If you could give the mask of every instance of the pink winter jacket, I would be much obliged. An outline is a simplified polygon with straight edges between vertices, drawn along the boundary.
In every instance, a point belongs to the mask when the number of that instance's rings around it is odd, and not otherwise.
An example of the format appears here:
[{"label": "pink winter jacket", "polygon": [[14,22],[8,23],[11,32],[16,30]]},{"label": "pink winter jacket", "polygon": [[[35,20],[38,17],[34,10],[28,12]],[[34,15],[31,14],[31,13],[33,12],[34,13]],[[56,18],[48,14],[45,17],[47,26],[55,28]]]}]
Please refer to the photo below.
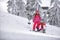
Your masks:
[{"label": "pink winter jacket", "polygon": [[41,19],[40,15],[36,15],[35,17],[34,15],[33,22],[40,22],[41,20]]}]

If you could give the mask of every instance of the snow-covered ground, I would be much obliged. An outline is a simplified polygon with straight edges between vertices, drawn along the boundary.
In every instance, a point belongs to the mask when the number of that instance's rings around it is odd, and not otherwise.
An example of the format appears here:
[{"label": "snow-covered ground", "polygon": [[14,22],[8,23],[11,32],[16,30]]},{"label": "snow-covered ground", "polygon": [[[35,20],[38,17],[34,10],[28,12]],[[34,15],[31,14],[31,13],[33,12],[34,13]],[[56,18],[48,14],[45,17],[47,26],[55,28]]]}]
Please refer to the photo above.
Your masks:
[{"label": "snow-covered ground", "polygon": [[31,25],[26,24],[28,23],[28,19],[18,16],[17,16],[4,12],[1,10],[0,13],[0,39],[3,40],[60,40],[60,31],[59,33],[60,29],[60,28],[55,26],[52,26],[47,24],[46,27],[47,25],[46,29],[46,33],[43,33],[30,31],[28,30],[32,30],[32,28],[33,24],[32,26],[33,22],[31,20]]},{"label": "snow-covered ground", "polygon": [[[4,0],[0,0],[0,40],[60,40],[60,28],[55,26],[52,26],[48,24],[46,25],[47,27],[46,27],[46,33],[41,33],[41,32],[34,32],[34,31],[29,31],[32,30],[33,23],[31,19],[31,25],[26,24],[28,23],[28,19],[19,16],[17,16],[7,13],[7,7],[6,8],[7,4],[6,4],[7,1],[6,0],[4,1]],[[45,3],[43,2],[43,3]],[[4,2],[3,1],[4,1]],[[5,1],[6,1],[6,2]]]}]

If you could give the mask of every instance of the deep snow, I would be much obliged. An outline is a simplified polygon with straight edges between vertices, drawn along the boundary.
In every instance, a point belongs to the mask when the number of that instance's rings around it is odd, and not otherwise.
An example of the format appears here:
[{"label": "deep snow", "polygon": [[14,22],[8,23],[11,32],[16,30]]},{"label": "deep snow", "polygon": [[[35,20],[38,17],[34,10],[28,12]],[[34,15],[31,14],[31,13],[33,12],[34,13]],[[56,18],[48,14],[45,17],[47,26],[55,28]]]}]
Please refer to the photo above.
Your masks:
[{"label": "deep snow", "polygon": [[49,40],[47,39],[52,40],[60,40],[60,31],[59,33],[60,29],[60,28],[55,26],[52,26],[48,24],[45,26],[47,26],[46,29],[46,33],[37,32],[29,31],[32,30],[33,23],[31,19],[31,25],[26,24],[28,23],[28,19],[26,18],[22,18],[24,17],[17,16],[4,12],[0,11],[0,39],[9,40],[18,40],[16,39],[22,40],[26,40],[24,39],[29,40]]}]

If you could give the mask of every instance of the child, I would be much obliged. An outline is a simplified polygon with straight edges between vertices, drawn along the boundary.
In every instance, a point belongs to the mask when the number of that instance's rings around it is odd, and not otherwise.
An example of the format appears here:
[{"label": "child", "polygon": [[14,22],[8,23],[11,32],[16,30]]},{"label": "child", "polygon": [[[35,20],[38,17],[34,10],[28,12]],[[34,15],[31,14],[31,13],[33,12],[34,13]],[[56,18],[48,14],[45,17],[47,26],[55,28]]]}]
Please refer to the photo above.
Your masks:
[{"label": "child", "polygon": [[45,27],[46,25],[44,21],[42,20],[40,23],[39,29],[40,28],[39,30],[43,30],[43,33],[45,33]]},{"label": "child", "polygon": [[40,15],[38,10],[36,10],[36,13],[33,19],[34,24],[33,25],[33,30],[34,32],[36,28],[39,28],[39,26],[41,19]]}]

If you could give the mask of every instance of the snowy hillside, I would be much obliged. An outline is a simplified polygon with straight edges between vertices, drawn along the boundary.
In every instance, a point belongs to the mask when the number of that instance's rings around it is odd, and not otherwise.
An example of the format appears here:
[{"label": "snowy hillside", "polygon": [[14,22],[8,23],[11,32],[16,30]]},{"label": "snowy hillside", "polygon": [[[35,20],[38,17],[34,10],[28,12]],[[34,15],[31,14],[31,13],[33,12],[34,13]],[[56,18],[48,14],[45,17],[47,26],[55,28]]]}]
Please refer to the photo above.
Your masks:
[{"label": "snowy hillside", "polygon": [[[26,18],[22,18],[24,17],[17,16],[7,13],[7,4],[8,6],[7,1],[9,0],[0,0],[0,40],[60,40],[60,27],[52,26],[48,24],[46,24],[46,33],[39,32],[29,31],[32,30],[33,23],[31,19],[31,23],[32,24],[28,25],[28,19]],[[45,1],[47,0],[40,0],[42,1],[42,5],[40,6],[49,6],[50,8],[50,0]],[[26,0],[24,0],[22,1],[25,2],[26,5]],[[20,5],[20,4],[19,3],[19,5]],[[15,6],[14,5],[14,7],[15,7]],[[19,10],[19,12],[20,12],[20,11]],[[21,10],[21,12],[22,12],[22,11]]]},{"label": "snowy hillside", "polygon": [[31,20],[31,25],[26,24],[28,23],[28,20],[26,18],[20,17],[13,15],[10,14],[5,12],[0,11],[0,39],[7,40],[18,40],[16,39],[21,40],[49,40],[47,39],[52,40],[60,40],[60,31],[59,33],[60,29],[59,27],[52,26],[47,24],[46,31],[46,33],[42,33],[38,32],[28,31],[32,29],[32,22]]}]

